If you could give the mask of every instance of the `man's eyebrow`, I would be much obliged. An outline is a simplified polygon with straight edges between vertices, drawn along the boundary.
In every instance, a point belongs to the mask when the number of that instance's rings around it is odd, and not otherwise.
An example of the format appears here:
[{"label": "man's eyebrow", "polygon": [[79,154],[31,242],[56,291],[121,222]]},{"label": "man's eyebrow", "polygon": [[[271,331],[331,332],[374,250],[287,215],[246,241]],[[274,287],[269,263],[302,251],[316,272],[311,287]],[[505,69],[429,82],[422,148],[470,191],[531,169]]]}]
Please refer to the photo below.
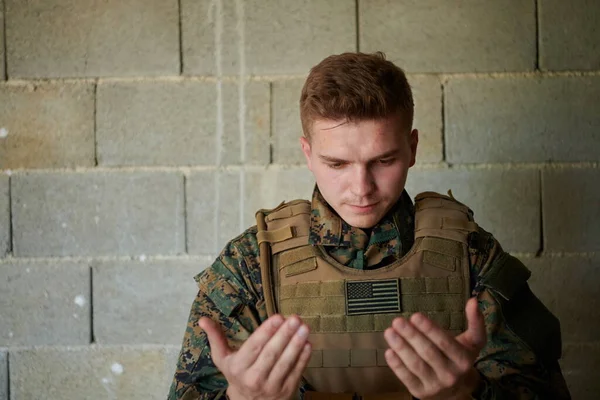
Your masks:
[{"label": "man's eyebrow", "polygon": [[[369,163],[378,160],[387,158],[396,155],[399,151],[399,149],[393,149],[379,155],[367,161]],[[318,157],[324,161],[332,163],[345,163],[349,161],[347,160],[325,155],[319,155]]]}]

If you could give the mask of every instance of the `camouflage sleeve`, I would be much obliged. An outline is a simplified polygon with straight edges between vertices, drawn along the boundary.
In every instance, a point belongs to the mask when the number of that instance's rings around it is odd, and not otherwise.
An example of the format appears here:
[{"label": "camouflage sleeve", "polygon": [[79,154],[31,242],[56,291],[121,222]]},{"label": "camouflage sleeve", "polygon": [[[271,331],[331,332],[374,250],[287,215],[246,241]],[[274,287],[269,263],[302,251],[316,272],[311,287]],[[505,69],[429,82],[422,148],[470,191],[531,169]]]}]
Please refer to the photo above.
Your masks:
[{"label": "camouflage sleeve", "polygon": [[[508,302],[492,289],[481,284],[482,278],[493,268],[494,262],[502,255],[507,255],[490,233],[481,229],[475,235],[471,245],[471,275],[475,278],[473,282],[473,294],[477,296],[480,309],[484,316],[488,341],[478,358],[475,365],[482,377],[482,383],[477,392],[477,399],[519,399],[523,400],[546,399],[570,399],[570,395],[558,364],[559,355],[547,357],[557,351],[547,348],[542,348],[538,345],[531,346],[532,340],[529,336],[529,343],[516,333],[514,327],[506,319]],[[520,291],[527,291],[532,297],[514,297],[511,301],[520,303],[517,307],[512,306],[521,316],[521,320],[529,320],[529,332],[535,332],[535,327],[531,326],[539,315],[530,315],[532,310],[540,310],[547,315],[551,315],[530,291],[525,281]],[[552,333],[554,343],[558,343],[558,353],[560,353],[560,329],[557,324],[557,331]],[[520,302],[531,301],[536,302],[537,309],[528,307]]]},{"label": "camouflage sleeve", "polygon": [[210,349],[206,335],[198,326],[199,318],[206,316],[219,323],[231,347],[237,349],[266,318],[266,311],[261,300],[262,293],[255,228],[252,228],[230,242],[211,266],[195,277],[199,287],[199,291],[192,305],[175,373],[168,396],[168,400],[224,399],[227,382],[212,361]]}]

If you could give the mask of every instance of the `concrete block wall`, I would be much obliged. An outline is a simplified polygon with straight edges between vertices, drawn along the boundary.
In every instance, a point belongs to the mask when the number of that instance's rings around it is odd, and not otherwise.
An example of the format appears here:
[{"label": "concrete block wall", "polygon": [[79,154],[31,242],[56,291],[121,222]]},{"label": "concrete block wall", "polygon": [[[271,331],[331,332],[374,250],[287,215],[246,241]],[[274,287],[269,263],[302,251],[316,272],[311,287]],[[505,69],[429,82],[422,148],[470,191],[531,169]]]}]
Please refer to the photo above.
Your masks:
[{"label": "concrete block wall", "polygon": [[563,369],[574,399],[593,399],[600,388],[596,372],[600,364],[599,316],[600,252],[600,113],[600,3],[593,0],[508,0],[501,2],[474,0],[307,0],[151,1],[131,0],[0,0],[0,399],[165,399],[196,287],[192,277],[209,265],[225,243],[253,223],[255,209],[275,206],[283,200],[310,196],[314,182],[304,166],[298,140],[301,131],[296,102],[308,69],[327,55],[348,51],[382,51],[408,72],[416,100],[415,126],[421,131],[417,166],[412,170],[406,187],[413,196],[421,190],[448,191],[471,206],[479,222],[532,268],[531,286],[562,321],[564,344]]}]

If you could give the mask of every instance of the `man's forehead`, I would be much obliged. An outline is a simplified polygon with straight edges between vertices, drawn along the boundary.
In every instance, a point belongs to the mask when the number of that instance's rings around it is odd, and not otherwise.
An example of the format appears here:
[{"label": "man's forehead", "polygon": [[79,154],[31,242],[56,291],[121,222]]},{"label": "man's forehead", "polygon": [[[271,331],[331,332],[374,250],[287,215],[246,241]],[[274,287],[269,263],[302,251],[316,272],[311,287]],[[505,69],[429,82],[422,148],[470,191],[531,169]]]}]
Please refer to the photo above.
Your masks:
[{"label": "man's forehead", "polygon": [[337,120],[327,119],[318,119],[313,122],[311,132],[311,136],[319,141],[332,139],[334,137],[344,140],[347,134],[358,133],[364,133],[369,132],[385,136],[393,140],[397,138],[396,135],[402,132],[405,127],[401,124],[399,119],[394,116],[385,118],[360,120],[344,119]]},{"label": "man's forehead", "polygon": [[349,124],[352,122],[348,119],[336,120],[323,119],[319,119],[314,122],[313,126],[315,130],[324,131],[329,131]]}]

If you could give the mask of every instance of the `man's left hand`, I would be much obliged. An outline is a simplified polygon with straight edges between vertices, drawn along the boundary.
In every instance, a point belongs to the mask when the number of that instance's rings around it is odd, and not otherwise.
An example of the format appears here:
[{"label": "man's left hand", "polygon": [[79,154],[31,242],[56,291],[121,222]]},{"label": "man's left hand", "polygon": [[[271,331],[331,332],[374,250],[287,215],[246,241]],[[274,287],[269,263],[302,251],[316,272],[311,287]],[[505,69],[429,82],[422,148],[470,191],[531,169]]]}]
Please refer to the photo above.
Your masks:
[{"label": "man's left hand", "polygon": [[384,334],[386,340],[390,347],[385,354],[387,363],[413,396],[423,400],[446,399],[468,399],[479,383],[480,376],[474,365],[475,360],[487,341],[484,319],[479,309],[475,298],[470,298],[466,305],[467,330],[455,338],[419,312],[412,315],[410,319],[396,318]]}]

